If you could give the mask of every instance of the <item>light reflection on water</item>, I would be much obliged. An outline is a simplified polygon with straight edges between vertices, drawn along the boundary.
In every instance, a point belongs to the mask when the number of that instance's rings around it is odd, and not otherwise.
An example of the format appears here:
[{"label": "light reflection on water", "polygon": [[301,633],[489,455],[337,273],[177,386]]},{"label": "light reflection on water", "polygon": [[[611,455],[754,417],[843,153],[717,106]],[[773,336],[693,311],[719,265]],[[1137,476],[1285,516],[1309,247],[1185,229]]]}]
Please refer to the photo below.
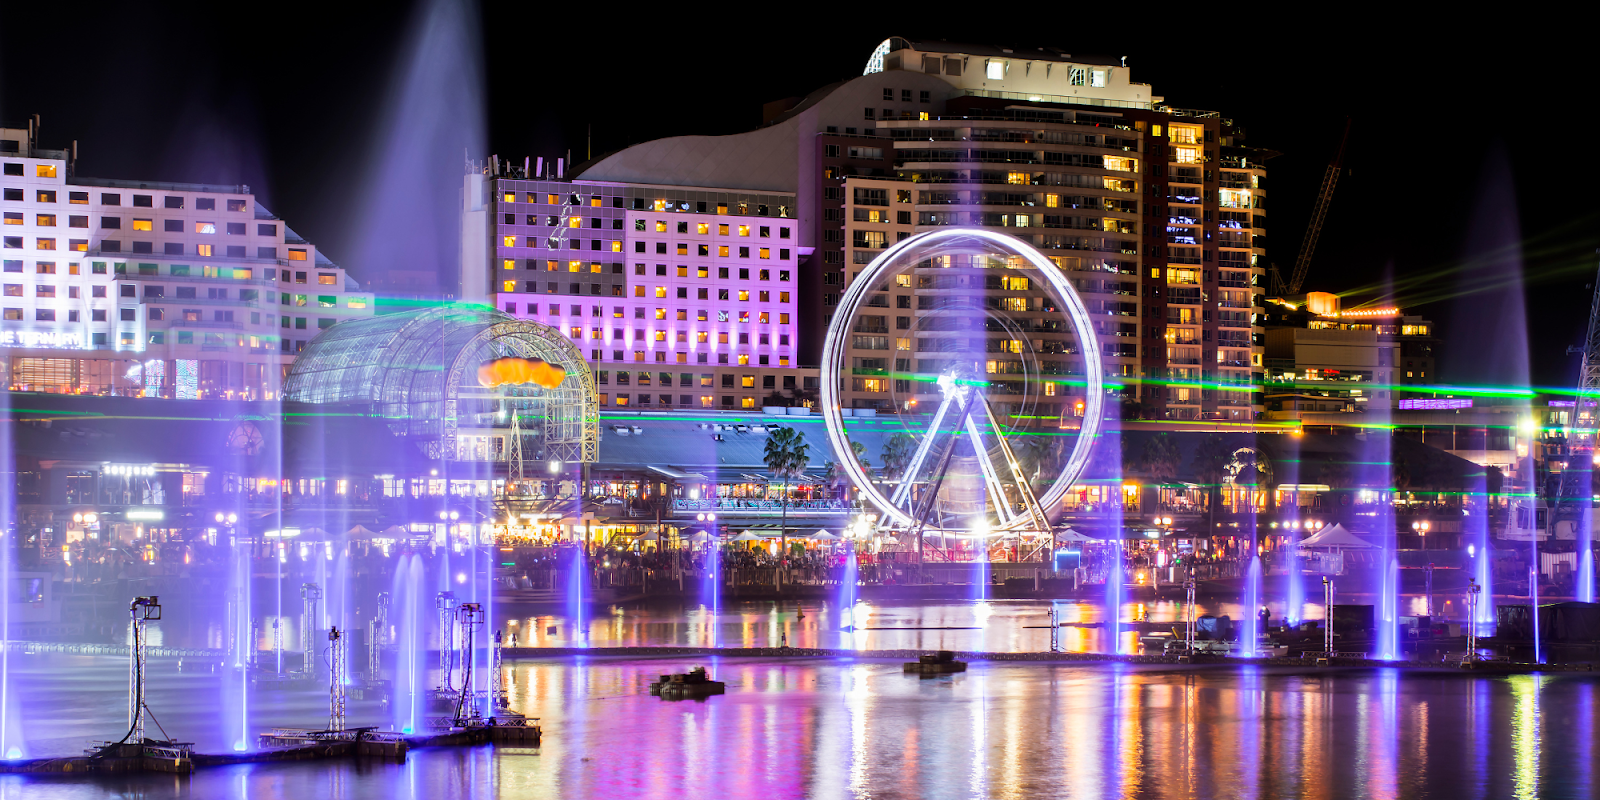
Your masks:
[{"label": "light reflection on water", "polygon": [[[0,776],[0,797],[57,798],[128,796],[382,798],[760,797],[1413,797],[1592,796],[1593,742],[1578,732],[1592,730],[1595,684],[1589,675],[1500,678],[1407,674],[1386,670],[1307,674],[1270,668],[1180,671],[1132,666],[974,663],[968,673],[928,680],[902,674],[898,662],[873,659],[662,658],[585,657],[512,661],[512,706],[544,721],[546,737],[540,749],[430,749],[413,752],[407,763],[310,763],[205,769],[186,780],[163,776],[84,778]],[[34,751],[69,752],[117,727],[123,664],[112,657],[33,656],[22,661],[30,702],[25,710]],[[151,706],[170,733],[202,742],[220,740],[207,676],[174,675],[171,661],[157,660]],[[665,702],[646,694],[655,676],[704,663],[729,691],[705,702]],[[258,724],[313,724],[325,710],[325,695],[307,691],[254,697],[254,708],[275,710]],[[355,721],[384,717],[374,703],[355,702]]]},{"label": "light reflection on water", "polygon": [[[1049,649],[1049,601],[988,601],[905,604],[859,602],[854,613],[860,624],[852,631],[840,630],[849,615],[832,602],[782,603],[767,601],[726,602],[717,614],[705,606],[618,606],[587,617],[577,626],[562,614],[519,613],[511,608],[503,614],[518,646],[548,647],[691,646],[774,647],[786,642],[790,647],[860,650],[909,649],[941,649],[994,652],[1041,652]],[[1062,648],[1068,652],[1106,652],[1103,603],[1059,601]],[[1172,624],[1181,622],[1182,603],[1165,600],[1125,603],[1121,619]],[[1237,621],[1244,608],[1240,603],[1201,603],[1200,614],[1229,615]],[[1119,635],[1124,653],[1139,653],[1139,631],[1124,629]],[[1308,619],[1321,619],[1321,606],[1308,606]]]}]

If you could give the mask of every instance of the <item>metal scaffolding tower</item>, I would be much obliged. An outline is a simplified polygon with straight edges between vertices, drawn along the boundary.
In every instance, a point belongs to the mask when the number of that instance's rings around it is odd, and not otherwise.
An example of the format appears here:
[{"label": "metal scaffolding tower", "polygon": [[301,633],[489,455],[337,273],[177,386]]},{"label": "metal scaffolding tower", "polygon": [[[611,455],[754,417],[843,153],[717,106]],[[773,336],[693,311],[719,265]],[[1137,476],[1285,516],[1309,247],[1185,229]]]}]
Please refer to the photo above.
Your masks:
[{"label": "metal scaffolding tower", "polygon": [[439,692],[453,692],[453,653],[455,646],[454,630],[455,626],[455,613],[458,603],[452,591],[439,592],[436,598],[436,607],[438,614]]},{"label": "metal scaffolding tower", "polygon": [[301,625],[301,645],[303,654],[302,671],[307,677],[315,677],[317,673],[315,654],[317,647],[317,638],[315,634],[317,627],[317,616],[318,604],[322,598],[322,590],[317,583],[303,583],[301,591],[303,607]]},{"label": "metal scaffolding tower", "polygon": [[161,609],[157,596],[141,596],[134,599],[130,604],[130,613],[132,632],[132,646],[130,650],[128,716],[130,730],[126,740],[141,746],[145,741],[145,693],[147,654],[146,624],[150,621],[160,621]]},{"label": "metal scaffolding tower", "polygon": [[380,592],[377,597],[378,613],[369,623],[367,680],[369,683],[379,681],[381,674],[380,656],[382,647],[387,644],[388,615],[391,598],[389,592]]},{"label": "metal scaffolding tower", "polygon": [[328,634],[330,646],[330,715],[328,731],[344,731],[346,724],[346,691],[345,682],[341,677],[344,671],[346,660],[345,641],[337,626],[332,626]]},{"label": "metal scaffolding tower", "polygon": [[475,629],[486,621],[486,612],[482,603],[463,603],[457,608],[456,620],[461,629],[462,668],[463,678],[454,718],[454,724],[458,727],[467,727],[481,717],[473,696],[474,654]]}]

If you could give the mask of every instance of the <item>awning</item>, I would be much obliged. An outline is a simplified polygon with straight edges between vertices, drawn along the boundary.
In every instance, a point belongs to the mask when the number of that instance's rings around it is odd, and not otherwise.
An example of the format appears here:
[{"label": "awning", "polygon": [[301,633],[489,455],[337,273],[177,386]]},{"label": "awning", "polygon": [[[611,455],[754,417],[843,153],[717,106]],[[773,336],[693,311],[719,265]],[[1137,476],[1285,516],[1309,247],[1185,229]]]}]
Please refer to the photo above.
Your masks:
[{"label": "awning", "polygon": [[648,469],[674,479],[684,479],[707,480],[705,476],[698,473],[686,472],[670,466],[660,465],[649,465]]}]

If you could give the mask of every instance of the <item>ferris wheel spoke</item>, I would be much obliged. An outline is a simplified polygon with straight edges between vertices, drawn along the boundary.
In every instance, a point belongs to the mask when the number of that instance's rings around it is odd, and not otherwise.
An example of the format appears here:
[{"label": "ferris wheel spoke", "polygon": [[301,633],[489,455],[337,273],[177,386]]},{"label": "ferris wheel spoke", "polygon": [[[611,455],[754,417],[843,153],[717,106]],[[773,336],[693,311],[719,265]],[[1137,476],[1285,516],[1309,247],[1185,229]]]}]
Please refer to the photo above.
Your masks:
[{"label": "ferris wheel spoke", "polygon": [[965,418],[965,427],[971,439],[1000,524],[1007,527],[1012,523],[1013,517],[1004,495],[1003,488],[993,463],[988,455],[987,448],[969,410]]},{"label": "ferris wheel spoke", "polygon": [[911,494],[911,488],[921,471],[922,466],[941,427],[952,400],[947,395],[942,401],[910,462],[902,472],[902,477],[891,498],[891,505],[908,508]]},{"label": "ferris wheel spoke", "polygon": [[1047,518],[1032,489],[1029,479],[1023,474],[1019,463],[1009,443],[1004,435],[992,408],[986,397],[981,397],[980,401],[991,428],[996,431],[998,443],[1018,491],[1019,497],[1023,504],[1031,521],[1039,531],[1049,531]]}]

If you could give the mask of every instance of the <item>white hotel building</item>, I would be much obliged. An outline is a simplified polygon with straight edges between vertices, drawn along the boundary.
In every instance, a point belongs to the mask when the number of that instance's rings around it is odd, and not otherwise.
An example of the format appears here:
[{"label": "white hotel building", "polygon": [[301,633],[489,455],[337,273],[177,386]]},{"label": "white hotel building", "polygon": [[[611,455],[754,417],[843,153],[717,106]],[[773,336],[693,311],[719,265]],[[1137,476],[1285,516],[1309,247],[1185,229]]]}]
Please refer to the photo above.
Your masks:
[{"label": "white hotel building", "polygon": [[374,297],[258,203],[247,186],[218,186],[81,178],[73,175],[74,157],[70,152],[37,148],[37,127],[0,130],[0,341],[0,373],[11,390],[173,398],[273,399],[292,359],[318,331],[342,320],[374,313]]}]

